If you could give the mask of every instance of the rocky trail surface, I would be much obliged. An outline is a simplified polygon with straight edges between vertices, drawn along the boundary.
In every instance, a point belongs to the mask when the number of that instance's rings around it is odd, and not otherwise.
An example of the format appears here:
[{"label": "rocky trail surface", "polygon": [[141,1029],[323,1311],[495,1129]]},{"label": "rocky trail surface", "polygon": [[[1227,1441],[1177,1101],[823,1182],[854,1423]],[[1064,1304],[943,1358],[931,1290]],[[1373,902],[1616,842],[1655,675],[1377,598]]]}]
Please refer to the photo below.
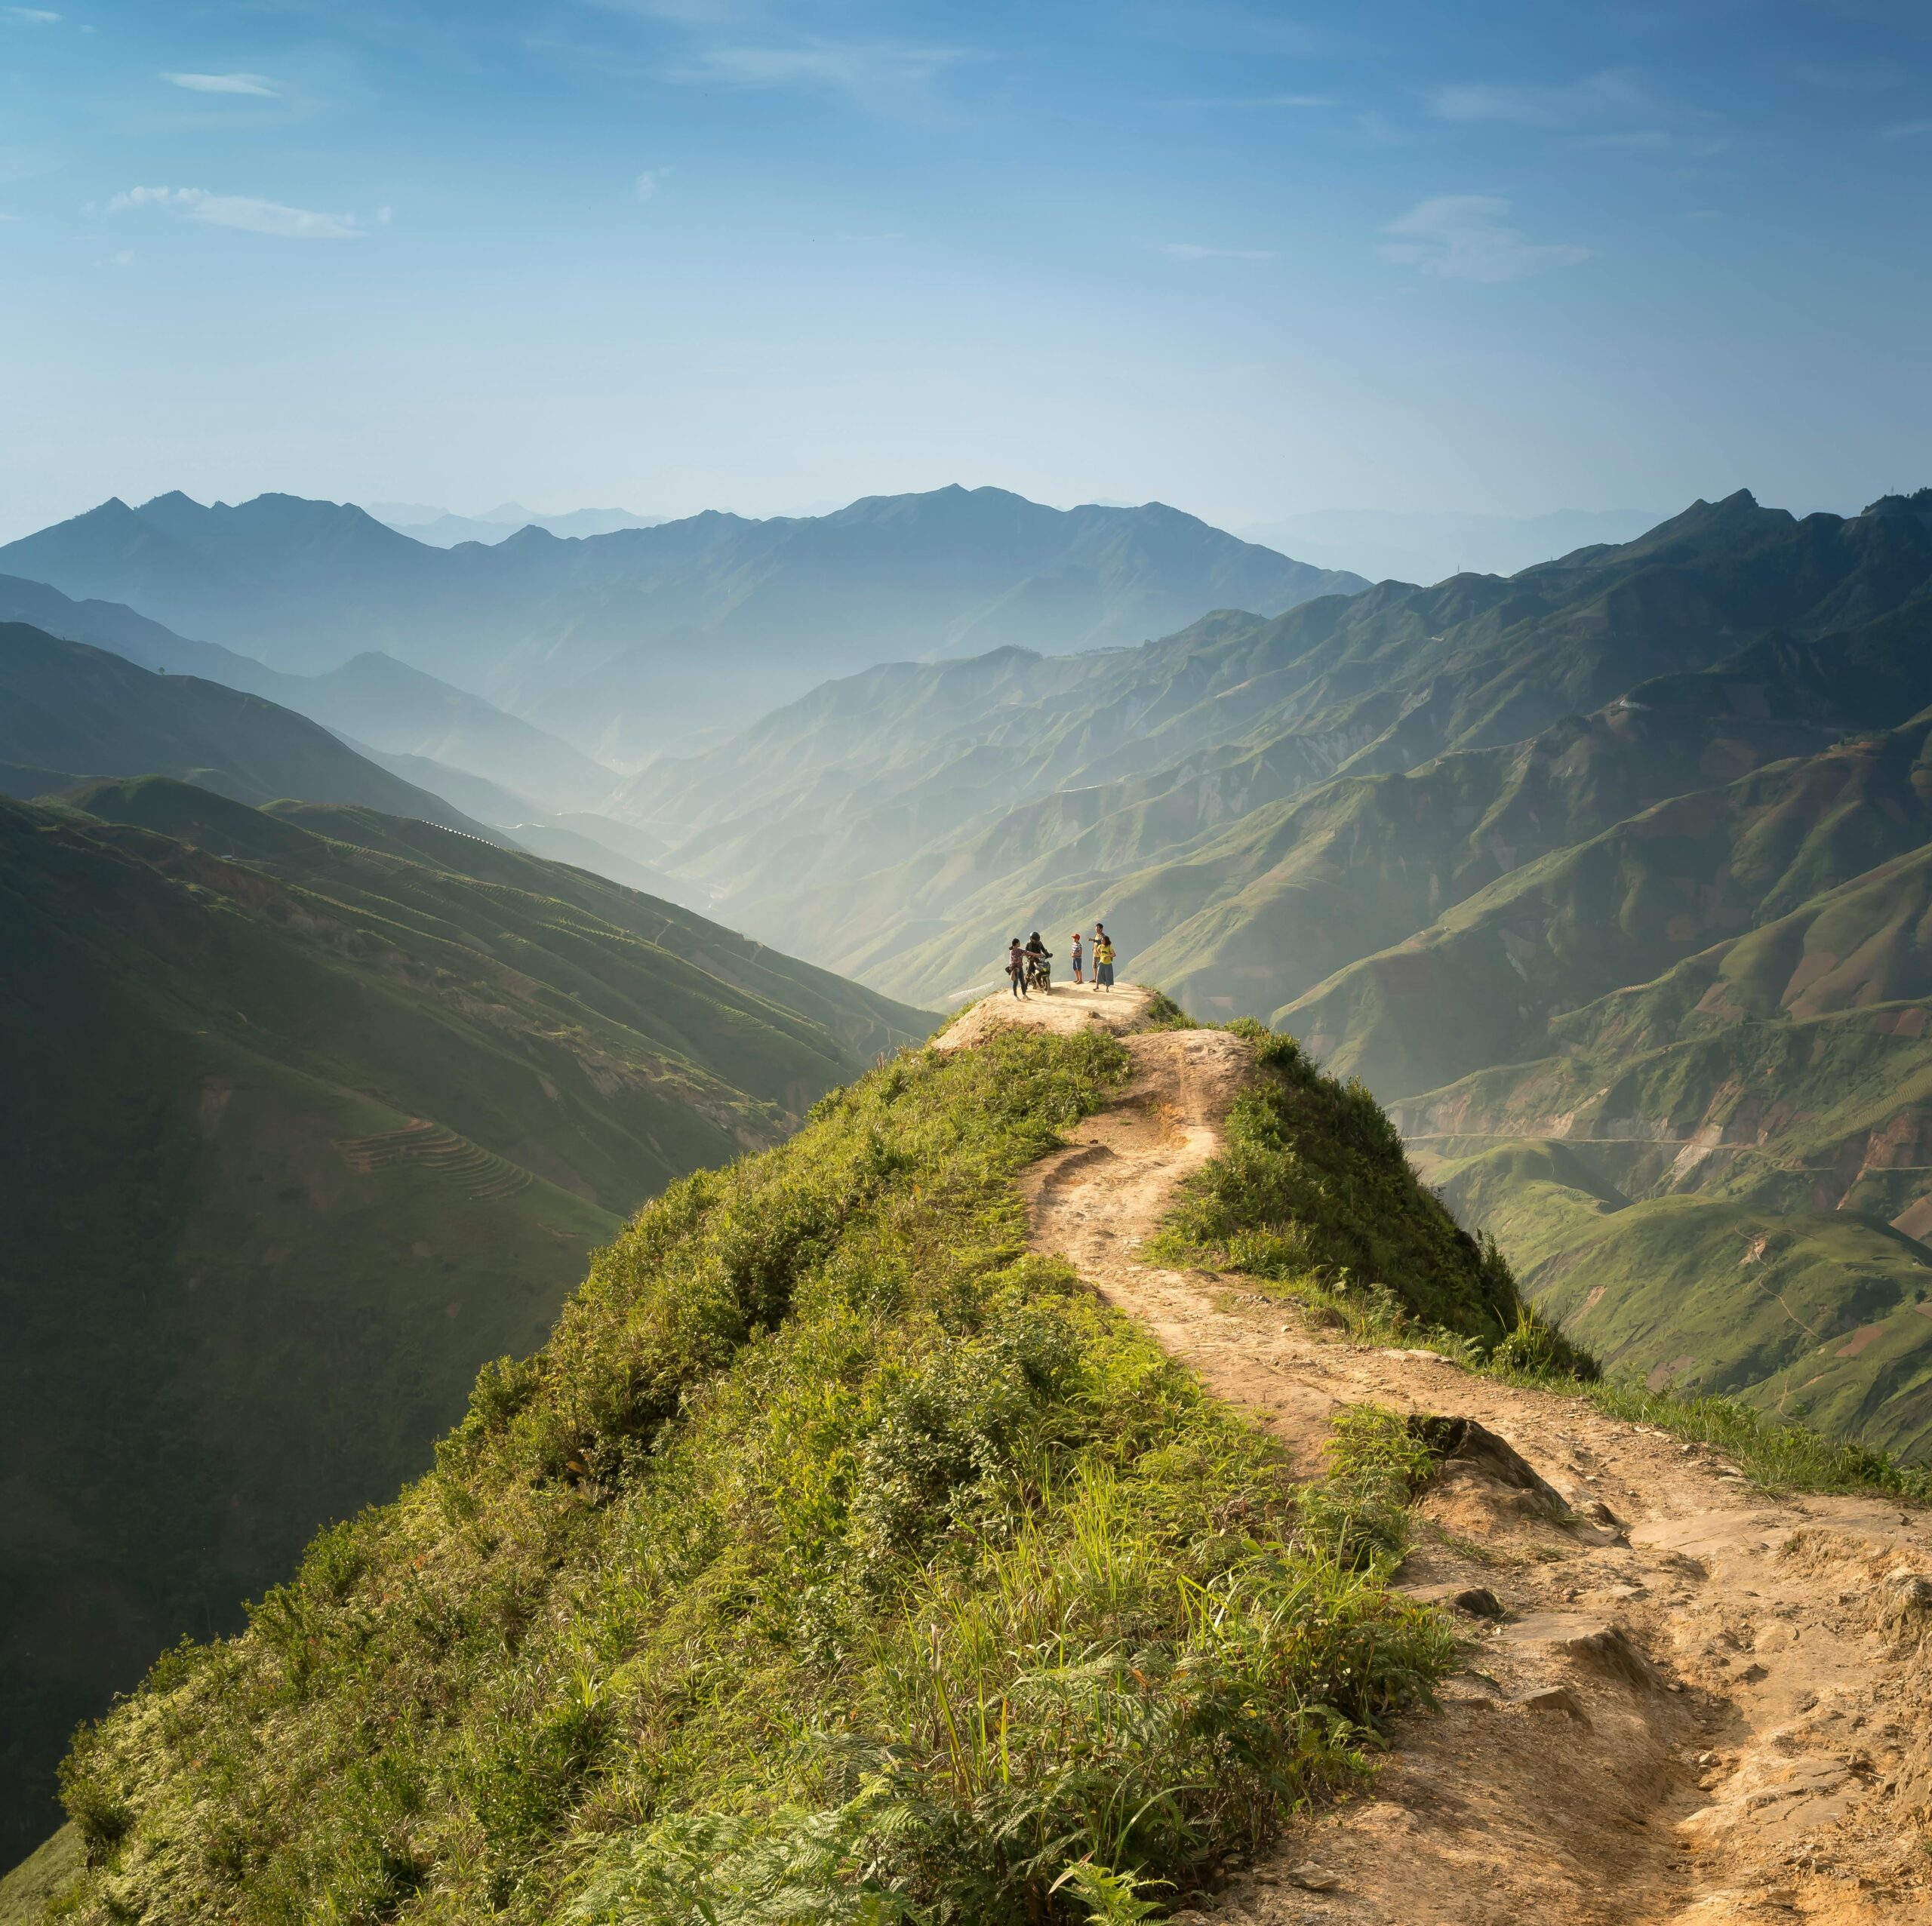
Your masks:
[{"label": "rocky trail surface", "polygon": [[1137,1259],[1185,1177],[1217,1152],[1226,1109],[1250,1070],[1247,1045],[1219,1031],[1135,1032],[1149,999],[1127,986],[1111,998],[1069,987],[1029,1001],[989,998],[948,1031],[941,1047],[962,1047],[1015,1021],[1067,1032],[1097,1023],[1123,1035],[1136,1075],[1118,1098],[1029,1174],[1035,1246],[1065,1255],[1110,1303],[1140,1320],[1217,1395],[1249,1411],[1314,1472],[1329,1416],[1338,1405],[1367,1401],[1452,1420],[1444,1471],[1421,1500],[1416,1543],[1397,1583],[1455,1613],[1466,1646],[1438,1709],[1402,1718],[1386,1762],[1364,1794],[1304,1820],[1259,1863],[1235,1870],[1210,1915],[1229,1926],[1703,1926],[1792,1919],[1841,1926],[1932,1926],[1932,1518],[1872,1497],[1779,1496],[1758,1488],[1712,1451],[1605,1416],[1583,1399],[1505,1386],[1426,1352],[1380,1350],[1341,1339],[1238,1278],[1153,1269]]}]

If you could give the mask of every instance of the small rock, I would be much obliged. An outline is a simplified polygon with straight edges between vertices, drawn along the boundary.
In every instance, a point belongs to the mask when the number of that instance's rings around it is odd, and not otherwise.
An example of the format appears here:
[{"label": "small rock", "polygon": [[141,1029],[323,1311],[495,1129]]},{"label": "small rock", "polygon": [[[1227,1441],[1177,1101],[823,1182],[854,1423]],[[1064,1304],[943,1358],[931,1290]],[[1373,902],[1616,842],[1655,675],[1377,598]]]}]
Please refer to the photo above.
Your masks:
[{"label": "small rock", "polygon": [[1405,1589],[1405,1595],[1417,1602],[1451,1608],[1478,1617],[1499,1619],[1505,1615],[1506,1608],[1495,1593],[1487,1587],[1453,1583]]},{"label": "small rock", "polygon": [[1531,1691],[1520,1696],[1512,1702],[1530,1710],[1561,1713],[1587,1725],[1589,1722],[1580,1698],[1570,1687],[1558,1685]]},{"label": "small rock", "polygon": [[1330,1891],[1337,1889],[1342,1882],[1339,1874],[1315,1861],[1310,1860],[1290,1869],[1286,1875],[1291,1884],[1305,1890],[1313,1891]]},{"label": "small rock", "polygon": [[1895,1629],[1915,1629],[1923,1626],[1932,1615],[1932,1580],[1916,1573],[1894,1574],[1887,1585],[1883,1608],[1883,1622],[1887,1628]]}]

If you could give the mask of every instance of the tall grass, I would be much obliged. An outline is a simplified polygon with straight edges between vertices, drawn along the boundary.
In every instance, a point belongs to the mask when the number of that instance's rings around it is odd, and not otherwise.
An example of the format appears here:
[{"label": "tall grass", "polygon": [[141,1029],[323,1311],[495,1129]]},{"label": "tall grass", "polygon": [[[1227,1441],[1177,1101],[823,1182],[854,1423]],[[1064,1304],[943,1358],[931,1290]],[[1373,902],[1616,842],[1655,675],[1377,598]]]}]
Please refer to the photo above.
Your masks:
[{"label": "tall grass", "polygon": [[1144,1248],[1150,1262],[1241,1272],[1368,1343],[1427,1344],[1469,1360],[1500,1355],[1520,1365],[1586,1371],[1592,1368],[1523,1302],[1509,1267],[1492,1241],[1472,1238],[1412,1173],[1395,1128],[1364,1087],[1321,1075],[1292,1038],[1245,1020],[1228,1026],[1255,1044],[1258,1076],[1230,1106],[1223,1152],[1198,1172],[1161,1233]]},{"label": "tall grass", "polygon": [[1008,1035],[970,1053],[906,1053],[823,1104],[786,1146],[674,1187],[601,1256],[543,1352],[487,1371],[431,1474],[395,1501],[320,1536],[295,1577],[258,1603],[243,1638],[171,1654],[139,1692],[75,1741],[65,1788],[91,1860],[73,1915],[236,1923],[572,1919],[629,1925],[1124,1919],[1217,1881],[1223,1855],[1263,1838],[1297,1802],[1356,1774],[1387,1712],[1426,1689],[1447,1654],[1440,1622],[1387,1592],[1411,1474],[1389,1420],[1351,1420],[1325,1479],[1298,1488],[1272,1444],[1221,1408],[1058,1263],[1029,1256],[1014,1175],[1120,1083],[1128,1060],[1111,1039]]},{"label": "tall grass", "polygon": [[[1232,1106],[1224,1155],[1209,1163],[1144,1254],[1153,1263],[1198,1265],[1245,1275],[1361,1343],[1431,1348],[1470,1368],[1552,1394],[1581,1395],[1609,1415],[1712,1447],[1767,1488],[1827,1492],[1872,1491],[1912,1503],[1932,1503],[1932,1469],[1902,1465],[1886,1453],[1830,1437],[1726,1397],[1689,1398],[1603,1377],[1601,1365],[1524,1300],[1493,1238],[1469,1238],[1409,1172],[1396,1132],[1364,1089],[1320,1075],[1292,1039],[1249,1022],[1229,1026],[1255,1041],[1263,1077]],[[1168,1005],[1165,1020],[1184,1027],[1186,1017]]]}]

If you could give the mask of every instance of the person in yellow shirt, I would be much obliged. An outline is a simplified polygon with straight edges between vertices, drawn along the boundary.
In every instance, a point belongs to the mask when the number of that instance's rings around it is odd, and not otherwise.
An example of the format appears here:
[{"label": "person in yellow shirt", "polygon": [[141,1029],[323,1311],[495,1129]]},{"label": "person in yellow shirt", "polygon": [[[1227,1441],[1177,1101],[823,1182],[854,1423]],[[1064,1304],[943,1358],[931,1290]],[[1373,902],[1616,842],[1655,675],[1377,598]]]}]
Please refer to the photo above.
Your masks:
[{"label": "person in yellow shirt", "polygon": [[1111,989],[1114,985],[1115,948],[1112,939],[1106,933],[1103,925],[1097,922],[1092,952],[1096,989]]}]

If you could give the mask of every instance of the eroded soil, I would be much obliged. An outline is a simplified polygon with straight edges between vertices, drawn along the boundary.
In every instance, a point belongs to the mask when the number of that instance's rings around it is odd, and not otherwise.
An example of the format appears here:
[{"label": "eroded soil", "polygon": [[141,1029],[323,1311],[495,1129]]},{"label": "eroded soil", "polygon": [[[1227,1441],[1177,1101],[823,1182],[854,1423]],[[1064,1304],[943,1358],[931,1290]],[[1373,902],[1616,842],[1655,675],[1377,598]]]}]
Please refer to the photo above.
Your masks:
[{"label": "eroded soil", "polygon": [[1580,1399],[1500,1386],[1425,1352],[1381,1351],[1340,1340],[1244,1279],[1156,1269],[1137,1258],[1183,1177],[1217,1152],[1225,1110],[1248,1069],[1247,1046],[1221,1032],[1131,1033],[1146,999],[1124,987],[1112,1001],[1071,990],[977,1005],[944,1039],[959,1048],[1015,1020],[1066,1030],[1097,1022],[1123,1033],[1137,1069],[1131,1086],[1029,1174],[1035,1246],[1065,1254],[1111,1303],[1140,1320],[1217,1395],[1250,1410],[1313,1472],[1333,1408],[1370,1399],[1400,1410],[1471,1418],[1503,1439],[1561,1496],[1560,1506],[1456,1458],[1422,1500],[1418,1541],[1398,1581],[1454,1611],[1466,1648],[1438,1709],[1403,1719],[1387,1761],[1361,1795],[1305,1820],[1263,1863],[1239,1870],[1211,1909],[1217,1921],[1371,1926],[1693,1926],[1801,1918],[1838,1926],[1932,1926],[1932,1521],[1872,1499],[1769,1496],[1712,1452],[1604,1416]]}]

